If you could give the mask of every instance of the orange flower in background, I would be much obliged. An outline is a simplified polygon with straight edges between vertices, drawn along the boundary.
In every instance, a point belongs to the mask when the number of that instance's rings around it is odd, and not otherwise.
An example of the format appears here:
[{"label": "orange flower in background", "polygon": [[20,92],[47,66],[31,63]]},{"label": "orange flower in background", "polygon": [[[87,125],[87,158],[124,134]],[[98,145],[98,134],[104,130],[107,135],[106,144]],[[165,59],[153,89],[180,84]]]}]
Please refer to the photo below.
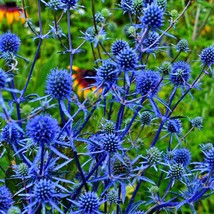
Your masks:
[{"label": "orange flower in background", "polygon": [[[96,82],[95,78],[92,78],[96,76],[96,71],[88,69],[80,69],[80,68],[76,66],[72,66],[73,74],[72,73],[73,81],[73,87],[76,91],[79,97],[82,97],[86,98],[87,94],[96,90],[96,87],[90,87],[91,85],[92,84]],[[89,77],[91,78],[86,78]]]},{"label": "orange flower in background", "polygon": [[4,4],[0,4],[0,22],[5,18],[7,19],[7,23],[10,25],[15,21],[21,21],[23,23],[25,22],[25,18],[23,17],[22,17],[21,13],[23,13],[23,9],[19,8],[16,4],[16,2],[10,1],[11,2],[7,2]]}]

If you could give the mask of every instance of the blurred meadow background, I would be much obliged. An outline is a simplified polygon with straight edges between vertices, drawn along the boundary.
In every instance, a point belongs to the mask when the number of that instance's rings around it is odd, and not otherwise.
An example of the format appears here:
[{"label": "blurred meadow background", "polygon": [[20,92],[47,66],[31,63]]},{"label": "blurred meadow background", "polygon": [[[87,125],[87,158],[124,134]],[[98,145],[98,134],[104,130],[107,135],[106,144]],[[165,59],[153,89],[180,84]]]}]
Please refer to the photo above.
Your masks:
[{"label": "blurred meadow background", "polygon": [[[165,52],[157,53],[155,56],[151,55],[148,64],[148,68],[156,70],[164,60],[171,61],[177,53],[173,45],[183,38],[189,41],[189,52],[180,54],[179,59],[188,61],[191,65],[192,71],[192,80],[198,74],[201,69],[198,55],[202,49],[214,44],[214,0],[208,0],[206,1],[193,1],[186,13],[169,32],[177,38],[163,37],[161,43],[169,47]],[[192,90],[193,97],[187,96],[178,107],[175,114],[183,117],[182,121],[184,129],[184,136],[191,127],[187,117],[191,119],[197,116],[203,117],[204,121],[202,130],[193,130],[186,138],[185,143],[187,148],[191,148],[192,154],[196,162],[203,153],[198,153],[200,144],[210,142],[214,142],[214,84],[213,84],[214,72],[202,80],[201,90]],[[18,18],[13,11],[14,4],[8,4],[12,1],[0,1],[0,34],[10,31],[18,35],[21,40],[21,46],[19,54],[29,60],[29,64],[19,58],[19,63],[16,80],[16,87],[22,89],[24,85],[34,57],[38,43],[38,39],[34,38],[31,32],[23,19]],[[31,81],[26,94],[36,93],[42,96],[44,92],[46,77],[50,70],[55,67],[62,68],[68,68],[69,62],[69,55],[63,52],[64,50],[57,38],[53,38],[45,39],[42,45],[38,60],[37,60]],[[99,12],[104,8],[108,8],[112,14],[108,19],[106,30],[108,39],[103,44],[106,50],[110,50],[111,45],[116,39],[120,39],[130,40],[127,30],[129,26],[129,18],[127,14],[123,14],[123,11],[118,9],[119,0],[105,0],[104,4],[101,0],[96,0],[95,12]],[[90,0],[80,0],[78,4],[84,6],[77,11],[71,11],[71,31],[73,48],[77,48],[83,41],[82,37],[87,28],[93,25],[91,2]],[[80,52],[74,56],[73,64],[82,70],[94,70],[96,67],[90,43],[85,43],[82,47]],[[38,24],[37,5],[37,1],[30,0],[26,0],[25,4],[28,17],[31,21],[32,27],[35,31],[39,31]],[[164,26],[168,26],[170,14],[182,11],[187,1],[183,0],[174,1],[168,0],[167,13]],[[42,11],[43,33],[49,31],[54,19],[53,12],[42,4]],[[214,213],[213,203],[214,197],[212,197],[199,203],[197,209],[199,213]],[[144,153],[146,147],[148,148],[153,137],[153,130],[158,127],[153,126],[145,137],[143,134],[139,145],[139,153]],[[87,128],[89,132],[96,130],[102,118],[103,114],[97,110],[90,120]],[[80,98],[83,100],[85,96],[90,96],[90,99],[94,99],[91,93],[87,95],[86,92],[82,91],[81,84],[74,80],[75,85],[74,89],[78,90]],[[66,35],[67,31],[66,14],[60,24],[62,31],[65,35],[61,40],[68,46]],[[26,102],[22,106],[22,113],[28,115],[35,106]],[[6,171],[12,159],[8,153],[8,157],[1,158],[1,164]],[[134,138],[137,132],[140,128],[136,122],[133,126],[130,138]],[[167,85],[163,91],[162,89],[160,96],[163,97],[168,94]],[[59,112],[53,109],[49,112],[57,119]],[[15,1],[18,7],[22,8],[22,0]],[[60,17],[61,11],[56,11],[56,18]],[[97,48],[94,48],[95,56],[99,57]],[[0,66],[4,68],[4,61],[0,60]],[[102,58],[107,58],[101,50]],[[115,107],[114,115],[116,118],[117,112]],[[1,129],[4,125],[4,121],[1,121]],[[131,112],[126,111],[127,117]],[[15,111],[12,117],[16,118]],[[0,172],[1,178],[3,173]],[[183,212],[185,214],[185,206]],[[7,12],[4,8],[7,7]]]}]

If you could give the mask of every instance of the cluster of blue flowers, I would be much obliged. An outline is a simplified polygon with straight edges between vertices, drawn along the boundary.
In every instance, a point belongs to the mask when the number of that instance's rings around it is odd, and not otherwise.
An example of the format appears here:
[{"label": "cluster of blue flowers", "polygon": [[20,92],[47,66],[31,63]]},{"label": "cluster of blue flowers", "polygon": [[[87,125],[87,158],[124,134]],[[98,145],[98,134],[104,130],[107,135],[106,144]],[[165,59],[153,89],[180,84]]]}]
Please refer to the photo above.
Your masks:
[{"label": "cluster of blue flowers", "polygon": [[[92,50],[95,56],[95,49],[103,50],[104,56],[98,59],[95,57],[94,67],[95,72],[94,81],[90,86],[97,89],[83,101],[77,95],[73,87],[72,73],[73,55],[79,51],[72,48],[72,42],[70,32],[70,13],[80,7],[77,0],[53,0],[47,1],[41,0],[45,6],[52,10],[62,10],[63,14],[67,13],[68,35],[68,41],[69,47],[65,50],[70,61],[70,72],[65,68],[55,68],[48,70],[45,85],[44,96],[37,95],[28,87],[43,40],[47,39],[52,30],[48,31],[46,35],[42,35],[42,23],[39,15],[40,36],[31,29],[35,37],[39,39],[38,48],[25,84],[23,89],[15,88],[15,77],[14,72],[18,64],[18,53],[21,43],[19,36],[8,31],[0,35],[0,59],[7,61],[4,70],[0,67],[0,119],[2,123],[0,131],[0,147],[5,148],[0,156],[1,163],[5,152],[13,153],[16,162],[12,165],[13,174],[8,178],[0,178],[0,213],[6,214],[37,213],[84,213],[89,214],[110,213],[141,214],[145,213],[174,212],[186,204],[192,212],[196,213],[194,204],[204,198],[214,194],[214,147],[213,143],[201,144],[201,150],[205,157],[197,163],[191,153],[191,147],[184,143],[188,134],[196,128],[200,130],[203,126],[203,118],[198,116],[188,121],[191,128],[183,135],[183,118],[175,110],[191,91],[196,89],[202,79],[212,68],[214,61],[214,45],[203,49],[199,55],[201,72],[192,81],[191,76],[192,71],[190,63],[185,60],[178,59],[181,52],[187,52],[190,48],[186,39],[180,40],[174,48],[178,54],[171,62],[163,61],[157,69],[150,68],[147,62],[166,48],[162,43],[162,38],[169,35],[164,29],[167,6],[167,0],[122,0],[115,6],[131,19],[128,30],[130,34],[127,40],[121,38],[113,41],[111,47],[105,47],[108,18],[111,14],[107,8],[95,14],[95,6],[92,0],[94,26],[88,28],[81,39],[91,44]],[[145,148],[142,148],[141,132],[151,136],[151,142],[145,142]],[[33,106],[27,116],[22,111],[26,102]],[[19,183],[14,190],[7,183],[7,179],[15,180]],[[164,90],[165,85],[171,86],[164,98],[159,96],[159,92]],[[147,197],[141,198],[136,194],[143,194],[148,187]],[[155,127],[155,131],[146,133],[147,127]],[[58,28],[62,19],[53,27]],[[97,119],[96,111],[101,117]],[[40,3],[37,10],[41,11]],[[177,93],[181,88],[182,94]],[[42,104],[36,107],[39,101]],[[10,93],[13,97],[6,96]]]}]

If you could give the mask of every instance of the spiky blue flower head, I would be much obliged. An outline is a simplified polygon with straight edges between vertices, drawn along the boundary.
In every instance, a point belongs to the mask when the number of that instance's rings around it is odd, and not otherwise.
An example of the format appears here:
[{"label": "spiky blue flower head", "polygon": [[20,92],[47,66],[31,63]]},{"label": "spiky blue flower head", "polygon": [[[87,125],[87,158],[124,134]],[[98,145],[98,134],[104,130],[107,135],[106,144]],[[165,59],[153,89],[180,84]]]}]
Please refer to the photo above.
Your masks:
[{"label": "spiky blue flower head", "polygon": [[7,80],[7,75],[4,70],[3,71],[0,67],[0,90],[4,88],[6,84]]},{"label": "spiky blue flower head", "polygon": [[170,119],[167,123],[167,131],[170,133],[175,133],[180,134],[182,130],[182,124],[180,120],[178,119]]},{"label": "spiky blue flower head", "polygon": [[214,165],[214,148],[209,149],[208,151],[204,152],[205,157],[204,161],[205,159],[205,163],[206,163],[211,167],[213,167]]},{"label": "spiky blue flower head", "polygon": [[38,181],[37,181],[34,186],[33,192],[35,199],[39,202],[44,202],[48,201],[53,198],[56,194],[56,192],[55,187],[56,187],[55,183],[50,180],[46,179],[42,179]]},{"label": "spiky blue flower head", "polygon": [[200,130],[203,126],[203,118],[199,116],[194,118],[190,121],[192,125],[192,127],[198,128]]},{"label": "spiky blue flower head", "polygon": [[134,0],[121,0],[121,1],[120,5],[124,12],[131,12],[132,11],[133,1]]},{"label": "spiky blue flower head", "polygon": [[129,70],[133,70],[133,69],[137,68],[138,64],[137,56],[135,50],[134,50],[131,48],[124,48],[117,56],[116,60],[116,64],[117,64],[119,68],[125,71]]},{"label": "spiky blue flower head", "polygon": [[120,148],[121,144],[121,142],[118,136],[114,133],[106,133],[102,135],[101,141],[102,149],[107,152],[109,153],[113,153],[117,152]]},{"label": "spiky blue flower head", "polygon": [[118,192],[117,191],[113,189],[114,190],[110,190],[106,195],[106,200],[110,203],[112,203],[117,204],[118,198]]},{"label": "spiky blue flower head", "polygon": [[68,7],[75,7],[78,1],[79,0],[62,0],[60,1]]},{"label": "spiky blue flower head", "polygon": [[8,124],[3,128],[2,133],[2,140],[7,142],[8,144],[12,145],[17,144],[19,140],[20,134],[16,127],[12,124]]},{"label": "spiky blue flower head", "polygon": [[188,41],[186,39],[182,39],[177,43],[176,48],[176,50],[179,52],[185,52],[189,50],[188,45]]},{"label": "spiky blue flower head", "polygon": [[10,33],[12,32],[8,32],[3,34],[0,36],[0,52],[4,53],[6,52],[17,53],[19,49],[21,43],[19,37],[15,34]]},{"label": "spiky blue flower head", "polygon": [[121,39],[117,40],[112,44],[111,50],[113,54],[113,55],[117,56],[122,50],[126,48],[126,49],[129,48],[129,44],[125,41]]},{"label": "spiky blue flower head", "polygon": [[27,133],[32,139],[33,139],[34,143],[39,143],[37,144],[44,143],[48,143],[48,144],[55,139],[56,133],[58,130],[58,124],[57,120],[47,115],[39,115],[29,120],[26,127]]},{"label": "spiky blue flower head", "polygon": [[52,97],[53,98],[60,99],[68,99],[71,97],[72,91],[72,80],[71,76],[66,69],[52,69],[47,77],[46,84],[46,93]]},{"label": "spiky blue flower head", "polygon": [[5,186],[0,186],[0,212],[1,210],[4,214],[5,211],[5,214],[8,210],[13,204],[12,195],[8,188]]},{"label": "spiky blue flower head", "polygon": [[21,163],[17,166],[16,171],[17,176],[23,177],[28,176],[28,169],[29,169],[27,164],[25,163]]},{"label": "spiky blue flower head", "polygon": [[150,111],[143,111],[140,115],[140,121],[142,124],[142,126],[147,125],[149,126],[151,122],[153,115]]},{"label": "spiky blue flower head", "polygon": [[143,17],[141,18],[141,22],[148,27],[153,29],[154,30],[159,28],[163,25],[164,19],[164,12],[161,7],[160,7],[156,4],[154,3],[150,5],[145,9]]},{"label": "spiky blue flower head", "polygon": [[158,70],[161,74],[165,75],[169,75],[171,73],[172,67],[171,63],[167,61],[166,61],[162,63]]},{"label": "spiky blue flower head", "polygon": [[161,155],[162,157],[162,152],[156,147],[151,147],[150,149],[146,150],[146,161],[148,165],[155,165],[159,163],[159,161],[160,163],[162,158]]},{"label": "spiky blue flower head", "polygon": [[[157,32],[153,31],[151,33],[150,31],[148,35],[143,42],[144,49],[145,48],[146,48],[153,44],[157,39],[158,39],[159,35]],[[159,39],[151,48],[146,51],[148,52],[153,52],[159,44]]]},{"label": "spiky blue flower head", "polygon": [[96,76],[96,80],[98,84],[98,85],[102,83],[105,86],[109,86],[113,85],[116,81],[118,76],[116,68],[116,66],[113,62],[109,60],[104,60],[106,61],[103,61],[101,66],[97,69],[95,70],[97,71]]},{"label": "spiky blue flower head", "polygon": [[148,71],[143,71],[138,73],[136,76],[136,89],[137,93],[142,95],[143,96],[149,95],[154,95],[158,92],[159,88],[159,85],[158,87],[161,78],[159,73],[151,70],[146,70]]},{"label": "spiky blue flower head", "polygon": [[201,54],[200,55],[201,60],[203,64],[208,64],[206,65],[210,66],[214,64],[214,46],[209,46],[211,47],[208,47],[202,50]]},{"label": "spiky blue flower head", "polygon": [[182,149],[177,149],[175,150],[173,159],[176,163],[181,164],[185,167],[188,165],[189,165],[189,164],[191,160],[191,154],[189,150],[184,148],[180,148]]},{"label": "spiky blue flower head", "polygon": [[182,86],[186,84],[186,82],[188,82],[190,75],[191,70],[190,66],[187,62],[181,61],[177,62],[175,62],[172,66],[172,70],[170,74],[170,79],[173,84],[177,86]]},{"label": "spiky blue flower head", "polygon": [[170,177],[174,179],[181,179],[183,177],[184,173],[184,168],[182,164],[176,163],[170,166],[170,170],[168,174],[169,176]]},{"label": "spiky blue flower head", "polygon": [[98,197],[96,193],[94,192],[87,192],[85,193],[84,193],[80,196],[79,201],[78,201],[80,205],[79,207],[82,212],[88,214],[97,213],[100,205],[100,202]]},{"label": "spiky blue flower head", "polygon": [[211,143],[207,143],[205,144],[201,144],[200,147],[203,153],[205,153],[214,148],[214,145]]}]

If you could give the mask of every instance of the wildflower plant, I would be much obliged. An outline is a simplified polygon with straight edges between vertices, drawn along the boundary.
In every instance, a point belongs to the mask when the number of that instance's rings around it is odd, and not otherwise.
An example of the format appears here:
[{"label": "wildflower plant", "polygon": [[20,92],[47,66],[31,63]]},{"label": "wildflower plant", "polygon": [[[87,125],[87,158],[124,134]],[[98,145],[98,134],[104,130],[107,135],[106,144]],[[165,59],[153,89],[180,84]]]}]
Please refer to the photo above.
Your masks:
[{"label": "wildflower plant", "polygon": [[[191,55],[191,44],[188,38],[176,38],[169,30],[176,28],[193,1],[188,1],[183,10],[170,12],[166,0],[122,0],[112,5],[112,9],[107,9],[111,2],[106,0],[98,2],[103,8],[97,8],[95,1],[61,0],[36,0],[37,18],[31,20],[32,10],[29,9],[32,3],[23,0],[21,8],[26,20],[24,31],[32,37],[31,44],[36,50],[27,66],[27,54],[24,36],[11,26],[11,31],[6,30],[0,34],[0,149],[0,213],[84,213],[89,214],[109,213],[140,214],[180,212],[179,210],[188,209],[188,213],[197,213],[197,203],[205,198],[209,201],[214,192],[214,148],[213,143],[201,144],[197,154],[192,145],[202,142],[192,142],[191,136],[192,132],[202,133],[207,120],[199,115],[191,116],[182,107],[182,103],[189,102],[188,97],[196,96],[199,86],[206,88],[202,83],[213,70],[214,58],[214,48],[212,44],[197,53],[198,59]],[[78,32],[74,32],[75,19],[82,16],[81,11],[87,12],[90,4],[92,14],[87,14],[88,22]],[[112,22],[117,14],[124,17],[119,24],[127,24],[124,31]],[[89,61],[92,68],[79,69],[75,64],[83,60],[85,66]],[[74,87],[82,80],[81,90],[85,90],[84,97],[79,96],[80,92]],[[50,63],[41,66],[47,50]],[[120,31],[120,37],[114,38],[112,29]],[[48,22],[43,17],[44,13],[53,14]],[[90,54],[90,59],[85,60],[84,55]],[[50,43],[54,47],[53,51],[48,49]],[[195,63],[200,71],[194,69]],[[34,87],[35,80],[40,81]],[[192,98],[191,102],[198,102]],[[176,52],[175,57],[171,52]],[[136,146],[141,142],[141,147]],[[198,111],[201,105],[197,105]]]}]

